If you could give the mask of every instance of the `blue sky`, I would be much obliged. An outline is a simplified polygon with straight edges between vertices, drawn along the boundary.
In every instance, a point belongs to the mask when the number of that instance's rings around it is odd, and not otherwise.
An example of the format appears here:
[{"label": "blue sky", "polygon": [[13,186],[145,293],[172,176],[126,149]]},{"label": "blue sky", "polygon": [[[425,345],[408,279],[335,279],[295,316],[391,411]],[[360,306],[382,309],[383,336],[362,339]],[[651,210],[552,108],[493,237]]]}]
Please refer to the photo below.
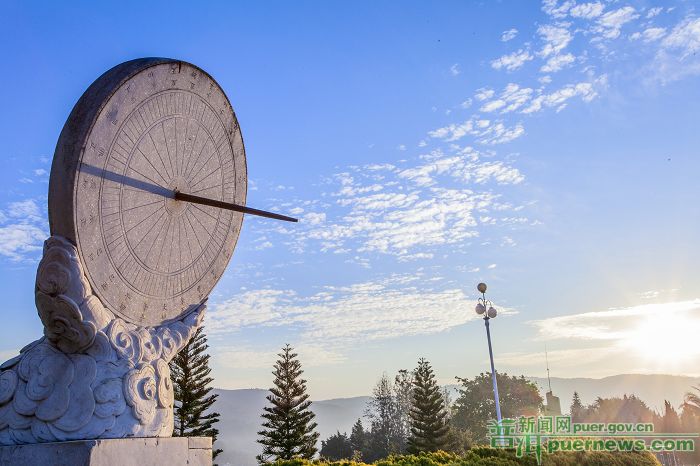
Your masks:
[{"label": "blue sky", "polygon": [[225,89],[239,117],[248,155],[250,205],[300,216],[298,226],[247,217],[232,263],[211,296],[207,321],[216,385],[227,388],[268,387],[276,351],[287,342],[299,348],[313,398],[367,394],[382,372],[414,367],[419,357],[429,358],[443,383],[489,369],[483,324],[474,316],[475,284],[484,280],[501,315],[492,323],[497,369],[516,374],[544,375],[544,345],[548,345],[552,375],[599,377],[618,373],[653,372],[698,375],[700,312],[699,184],[700,20],[697,2],[623,1],[601,2],[399,2],[207,2],[95,3],[5,2],[0,9],[0,32],[5,70],[0,76],[3,138],[0,195],[0,285],[5,304],[0,311],[0,357],[7,358],[42,332],[33,301],[34,274],[48,230],[46,203],[51,158],[61,127],[83,90],[106,69],[137,56],[163,56],[191,61],[209,72]]}]

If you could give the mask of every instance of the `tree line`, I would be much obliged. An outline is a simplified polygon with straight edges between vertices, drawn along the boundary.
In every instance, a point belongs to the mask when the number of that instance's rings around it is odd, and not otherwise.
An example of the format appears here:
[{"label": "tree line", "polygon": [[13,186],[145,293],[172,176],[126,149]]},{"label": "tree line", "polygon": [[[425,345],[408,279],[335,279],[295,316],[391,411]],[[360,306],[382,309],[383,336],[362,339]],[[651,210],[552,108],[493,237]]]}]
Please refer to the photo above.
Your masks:
[{"label": "tree line", "polygon": [[[351,460],[372,463],[392,455],[442,451],[463,455],[475,445],[488,443],[487,422],[494,417],[495,407],[490,374],[482,373],[472,379],[456,377],[459,384],[454,402],[448,390],[440,387],[430,362],[421,357],[413,370],[401,370],[391,378],[384,373],[375,386],[362,419],[357,419],[349,434],[338,432],[321,441],[320,450],[316,448],[319,439],[301,364],[292,346],[286,345],[279,354],[273,369],[274,380],[262,416],[262,430],[258,433],[262,451],[257,458],[261,464],[297,458],[312,459],[317,455],[330,461]],[[215,442],[219,432],[215,426],[221,415],[213,409],[218,395],[212,392],[207,339],[201,327],[192,339],[170,364],[175,398],[173,436],[209,436]],[[569,411],[573,422],[593,422],[654,423],[656,433],[700,433],[700,387],[694,387],[685,397],[685,402],[677,410],[666,400],[663,412],[655,412],[634,395],[606,398],[599,397],[587,406],[583,404],[578,393],[574,393]],[[534,416],[543,411],[543,400],[536,385],[522,376],[516,377],[497,373],[503,418]],[[685,462],[700,463],[699,449],[691,453],[679,453],[670,458],[658,458],[665,464]],[[223,451],[215,446],[213,452],[214,459]]]},{"label": "tree line", "polygon": [[[608,423],[612,422],[631,423],[649,423],[654,425],[654,432],[662,434],[685,433],[700,433],[700,387],[694,387],[691,391],[686,394],[684,403],[680,407],[680,414],[667,399],[664,403],[664,407],[661,412],[657,412],[648,407],[643,401],[634,395],[606,398],[597,397],[589,406],[583,404],[578,393],[574,392],[572,402],[569,411],[573,422],[586,423]],[[657,455],[663,464],[700,464],[700,445],[696,445],[695,452],[673,452],[661,453]]]},{"label": "tree line", "polygon": [[[365,415],[366,424],[358,418],[349,435],[338,432],[321,443],[320,457],[330,460],[352,459],[369,463],[394,455],[412,453],[444,451],[463,455],[476,444],[488,444],[487,422],[494,417],[495,405],[493,398],[491,376],[483,373],[471,379],[457,377],[460,384],[456,399],[452,401],[449,391],[439,387],[433,370],[429,362],[422,357],[413,371],[402,370],[391,380],[385,373],[374,387],[372,398],[367,407]],[[543,401],[536,386],[523,377],[512,377],[505,374],[497,374],[501,400],[501,407],[504,417],[516,417],[522,415],[536,415],[542,408]]]},{"label": "tree line", "polygon": [[[318,452],[321,459],[331,461],[349,460],[370,463],[395,455],[442,451],[463,456],[477,445],[489,444],[487,422],[494,418],[495,408],[490,374],[482,373],[472,379],[456,377],[459,384],[454,402],[448,391],[440,387],[429,361],[421,357],[413,370],[400,370],[392,379],[384,373],[375,386],[363,419],[357,419],[350,432],[337,432],[321,442],[321,448],[317,450],[318,435],[305,380],[301,378],[301,364],[290,346],[285,345],[273,370],[275,378],[263,416],[265,420],[258,441],[264,448],[257,460],[262,464],[294,459],[312,460]],[[688,393],[680,415],[667,401],[663,413],[655,413],[634,395],[598,399],[585,407],[575,391],[570,411],[573,422],[654,422],[656,433],[700,432],[700,387],[693,392]],[[513,376],[497,374],[502,414],[504,418],[516,418],[520,416],[535,416],[543,412],[543,400],[536,385],[522,376]],[[660,459],[666,464],[697,460],[698,452]]]},{"label": "tree line", "polygon": [[[261,464],[296,458],[312,459],[318,452],[323,459],[334,460],[349,459],[370,463],[396,454],[445,451],[463,454],[475,443],[487,443],[486,423],[495,411],[489,375],[483,373],[473,379],[457,379],[462,383],[457,399],[452,403],[449,393],[439,385],[431,364],[424,357],[418,360],[416,368],[412,370],[401,370],[391,379],[385,373],[378,381],[365,411],[365,422],[358,418],[349,434],[338,432],[321,442],[321,449],[317,450],[318,435],[311,406],[298,356],[288,344],[279,354],[273,370],[274,384],[267,398],[269,405],[264,408],[262,430],[258,433],[263,452],[257,458]],[[536,386],[523,377],[511,377],[506,374],[498,374],[498,382],[503,394],[502,409],[504,416],[535,415],[542,407],[542,399]]]}]

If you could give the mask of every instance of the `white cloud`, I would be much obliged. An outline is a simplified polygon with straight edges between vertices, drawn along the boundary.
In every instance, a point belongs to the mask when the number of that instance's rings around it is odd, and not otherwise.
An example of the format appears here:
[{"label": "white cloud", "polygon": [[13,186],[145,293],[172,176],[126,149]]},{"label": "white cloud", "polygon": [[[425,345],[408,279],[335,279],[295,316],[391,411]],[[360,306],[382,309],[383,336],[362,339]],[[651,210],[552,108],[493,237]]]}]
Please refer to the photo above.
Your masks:
[{"label": "white cloud", "polygon": [[460,104],[460,107],[464,109],[471,107],[472,103],[472,99],[470,98],[468,98]]},{"label": "white cloud", "polygon": [[689,56],[696,53],[700,48],[700,18],[687,18],[675,27],[664,40],[662,44],[665,49],[681,51],[681,58],[685,59]]},{"label": "white cloud", "polygon": [[524,127],[519,123],[512,127],[508,127],[502,122],[493,122],[489,120],[472,118],[460,124],[453,124],[428,132],[430,137],[444,140],[448,142],[452,142],[457,141],[468,135],[474,136],[479,143],[489,145],[503,144],[511,141],[521,136],[525,133]]},{"label": "white cloud", "polygon": [[433,138],[443,139],[449,142],[458,140],[474,131],[474,123],[473,119],[470,119],[461,124],[451,124],[428,132],[428,135]]},{"label": "white cloud", "polygon": [[483,144],[492,145],[501,144],[513,141],[513,140],[518,138],[525,134],[525,130],[522,124],[518,123],[512,127],[506,127],[501,121],[489,126],[488,130],[483,132],[480,136],[479,142]]},{"label": "white cloud", "polygon": [[533,57],[527,50],[522,49],[494,60],[491,63],[492,68],[499,70],[504,68],[508,71],[513,71],[518,69],[524,65],[528,61],[532,60]]},{"label": "white cloud", "polygon": [[491,112],[499,110],[503,113],[511,112],[517,110],[529,101],[534,91],[530,88],[522,88],[518,85],[514,83],[509,83],[504,89],[497,99],[486,102],[480,109],[483,112]]},{"label": "white cloud", "polygon": [[379,164],[373,164],[365,165],[364,168],[370,171],[378,171],[387,170],[392,171],[395,167],[394,165],[386,163],[381,163]]},{"label": "white cloud", "polygon": [[656,290],[650,290],[640,294],[640,298],[643,299],[655,299],[659,297],[661,293],[660,291]]},{"label": "white cloud", "polygon": [[480,109],[480,111],[488,113],[488,112],[492,112],[497,110],[505,106],[505,102],[503,100],[497,99],[496,100],[490,101],[484,104]]},{"label": "white cloud", "polygon": [[305,215],[304,214],[303,220],[304,222],[309,224],[310,225],[318,225],[326,221],[326,214],[324,213],[316,213],[312,212]]},{"label": "white cloud", "polygon": [[646,43],[652,42],[661,39],[666,33],[666,29],[659,27],[654,27],[652,28],[648,28],[641,32],[635,32],[634,34],[630,35],[630,39],[635,40],[641,40]]},{"label": "white cloud", "polygon": [[566,67],[575,61],[575,58],[572,54],[568,53],[567,54],[557,55],[550,57],[544,66],[540,67],[540,71],[546,73],[550,73],[559,71],[565,67]]},{"label": "white cloud", "polygon": [[523,175],[515,168],[508,165],[501,161],[492,161],[484,162],[463,156],[454,156],[432,160],[427,164],[402,171],[397,176],[411,181],[420,186],[434,186],[437,182],[436,176],[445,175],[458,179],[465,183],[472,182],[482,184],[493,180],[500,184],[517,184],[524,180]]},{"label": "white cloud", "polygon": [[512,247],[517,245],[516,241],[512,238],[508,236],[504,236],[502,239],[501,244],[501,246],[507,246]]},{"label": "white cloud", "polygon": [[14,261],[20,261],[27,258],[28,254],[32,255],[42,250],[42,243],[47,237],[46,232],[37,226],[26,224],[15,224],[1,227],[0,228],[0,254]]},{"label": "white cloud", "polygon": [[[350,263],[368,267],[371,253],[391,255],[401,260],[427,258],[444,245],[463,244],[466,239],[477,237],[482,226],[477,219],[483,215],[490,215],[502,223],[511,223],[506,219],[517,207],[500,201],[500,195],[491,189],[482,189],[481,185],[516,185],[524,180],[523,174],[515,167],[489,154],[489,158],[482,160],[479,152],[472,148],[449,144],[444,150],[437,149],[420,157],[418,163],[404,163],[404,169],[399,169],[392,165],[379,169],[383,164],[374,165],[372,171],[367,167],[354,167],[332,178],[337,183],[335,191],[328,193],[336,208],[324,207],[324,215],[317,220],[305,215],[294,229],[275,227],[273,233],[286,235],[287,239],[272,242],[286,244],[294,252],[306,251],[311,245],[316,252],[350,254]],[[514,138],[525,132],[521,125],[510,128],[499,122],[477,120],[470,124],[477,138],[485,144],[496,144]],[[442,138],[450,138],[450,132],[439,131]],[[307,210],[319,213],[319,206],[310,206]],[[382,179],[380,189],[375,187],[377,178]],[[351,259],[360,255],[365,261]]]},{"label": "white cloud", "polygon": [[43,242],[48,236],[48,225],[37,204],[33,199],[28,199],[10,203],[4,211],[0,211],[0,254],[14,261],[32,260],[37,258],[38,254],[42,249]]},{"label": "white cloud", "polygon": [[457,63],[454,63],[450,68],[450,73],[454,76],[456,76],[460,74],[461,72]]},{"label": "white cloud", "polygon": [[[301,330],[299,338],[308,345],[328,351],[329,341],[336,345],[346,346],[370,340],[379,340],[416,335],[439,333],[463,324],[476,317],[463,310],[471,308],[473,304],[460,289],[437,289],[417,287],[425,281],[421,274],[411,275],[395,275],[383,280],[360,283],[344,287],[326,287],[321,291],[308,296],[300,296],[290,290],[263,290],[245,291],[226,301],[213,306],[208,315],[206,324],[208,333],[212,335],[231,333],[247,327],[263,327],[294,326]],[[270,364],[271,354],[248,352],[252,366],[263,367]],[[322,359],[336,362],[343,358],[331,351],[331,356],[325,355]],[[245,361],[238,359],[236,364],[246,366]]]},{"label": "white cloud", "polygon": [[653,7],[655,8],[650,8],[646,16],[647,20],[648,19],[652,18],[660,14],[663,10],[663,8],[661,7]]},{"label": "white cloud", "polygon": [[413,254],[407,254],[399,257],[399,262],[405,262],[418,260],[425,259],[431,259],[435,256],[434,255],[433,253],[417,253]]},{"label": "white cloud", "polygon": [[35,219],[39,218],[40,212],[39,208],[36,202],[31,199],[27,199],[27,200],[15,202],[10,203],[7,209],[7,214],[11,217],[15,218],[30,219]]},{"label": "white cloud", "polygon": [[599,2],[592,2],[590,3],[583,3],[575,6],[570,9],[569,14],[573,17],[586,19],[590,19],[598,17],[601,15],[604,9],[604,5]]},{"label": "white cloud", "polygon": [[[700,332],[700,299],[684,301],[652,304],[644,304],[623,308],[552,317],[531,322],[538,330],[538,339],[565,341],[568,347],[585,347],[580,351],[588,351],[591,358],[602,359],[595,356],[603,356],[609,361],[619,361],[618,367],[607,365],[606,369],[613,373],[619,370],[653,372],[691,372],[696,370],[696,365],[700,352],[700,347],[696,343],[697,336]],[[580,363],[586,361],[573,358],[565,358],[569,364],[575,364],[579,371],[582,370]]]},{"label": "white cloud", "polygon": [[[545,340],[560,339],[603,340],[618,341],[633,337],[639,323],[643,318],[669,315],[691,317],[700,333],[700,318],[695,321],[700,315],[700,300],[696,300],[659,304],[646,304],[625,308],[597,311],[553,317],[532,322],[538,330],[538,337]],[[700,353],[700,347],[696,350]]]},{"label": "white cloud", "polygon": [[555,18],[565,18],[568,12],[575,4],[575,2],[571,0],[567,0],[558,5],[558,0],[544,0],[542,10],[547,14]]},{"label": "white cloud", "polygon": [[697,53],[700,48],[700,18],[688,17],[675,26],[660,42],[660,46],[653,61],[649,67],[649,73],[653,79],[666,83],[689,76],[700,74],[700,57]]},{"label": "white cloud", "polygon": [[551,25],[543,25],[538,28],[538,33],[542,38],[545,44],[539,54],[544,58],[560,53],[571,41],[573,37],[567,28],[561,25],[557,26]]},{"label": "white cloud", "polygon": [[508,166],[504,162],[498,161],[484,163],[474,170],[474,181],[477,183],[484,183],[492,179],[496,181],[499,184],[517,184],[523,181],[524,177],[518,169]]},{"label": "white cloud", "polygon": [[273,247],[273,244],[269,241],[257,239],[255,242],[256,243],[255,250],[263,250],[268,249]]},{"label": "white cloud", "polygon": [[[381,184],[375,184],[359,187],[354,184],[354,179],[347,173],[341,173],[336,176],[340,182],[342,187],[338,194],[342,196],[348,196],[365,193],[382,191],[383,187]],[[372,171],[376,171],[378,168],[368,167],[368,170]],[[385,169],[393,170],[393,166],[390,166]],[[381,168],[382,171],[385,168]]]},{"label": "white cloud", "polygon": [[503,32],[501,36],[501,41],[506,42],[511,40],[515,38],[518,33],[518,30],[514,28],[508,30]]},{"label": "white cloud", "polygon": [[561,53],[569,44],[572,40],[573,36],[567,28],[568,24],[559,23],[558,25],[543,25],[538,28],[538,33],[542,38],[544,44],[542,48],[538,53],[540,57],[547,60],[545,64],[539,70],[544,73],[550,73],[559,71],[575,61],[574,55],[570,53]]},{"label": "white cloud", "polygon": [[522,110],[522,113],[528,114],[540,111],[546,108],[554,107],[560,112],[567,104],[568,99],[579,96],[585,102],[589,102],[598,96],[597,88],[607,86],[607,76],[603,75],[591,82],[584,82],[567,85],[549,94],[543,94],[533,98],[528,106]]},{"label": "white cloud", "polygon": [[643,38],[644,42],[650,42],[661,39],[666,33],[666,28],[649,28],[644,30],[643,34]]},{"label": "white cloud", "polygon": [[[630,372],[691,373],[696,372],[700,349],[696,342],[700,329],[700,299],[685,301],[638,305],[630,307],[557,316],[531,322],[537,329],[537,340],[561,342],[567,346],[567,350],[549,351],[550,361],[559,361],[561,368],[576,367],[577,376],[584,374],[591,376],[604,376],[625,371]],[[500,359],[500,363],[512,365],[526,364],[527,355],[523,353],[510,353]],[[600,361],[606,362],[601,366]]]},{"label": "white cloud", "polygon": [[616,39],[620,35],[622,27],[629,22],[639,17],[634,8],[630,6],[625,6],[615,10],[604,14],[598,18],[597,23],[593,30],[605,39]]},{"label": "white cloud", "polygon": [[496,92],[492,89],[486,88],[481,88],[476,91],[475,98],[480,101],[482,101],[491,98],[495,93]]}]

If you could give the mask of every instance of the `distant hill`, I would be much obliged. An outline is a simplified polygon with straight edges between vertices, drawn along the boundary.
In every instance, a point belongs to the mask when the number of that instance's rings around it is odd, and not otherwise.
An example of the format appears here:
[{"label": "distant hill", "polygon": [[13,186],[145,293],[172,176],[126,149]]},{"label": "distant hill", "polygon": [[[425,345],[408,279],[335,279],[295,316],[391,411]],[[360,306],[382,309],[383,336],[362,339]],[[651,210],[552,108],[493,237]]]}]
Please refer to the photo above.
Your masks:
[{"label": "distant hill", "polygon": [[[255,456],[260,453],[260,446],[257,442],[257,433],[261,428],[261,415],[267,403],[266,398],[269,390],[257,389],[227,390],[216,389],[213,391],[219,395],[214,409],[221,414],[221,420],[217,426],[220,432],[217,448],[221,448],[225,451],[217,459],[218,464],[223,465],[227,463],[237,466],[256,466]],[[337,431],[349,433],[356,420],[363,416],[366,403],[371,399],[367,396],[315,401],[312,405],[321,439],[325,439]]]},{"label": "distant hill", "polygon": [[[673,406],[681,405],[685,393],[693,386],[700,386],[700,378],[694,377],[663,375],[646,375],[630,374],[612,376],[599,379],[585,378],[551,378],[553,393],[560,397],[562,409],[567,412],[574,391],[578,391],[584,405],[591,403],[598,397],[610,397],[634,394],[647,403],[651,409],[660,410],[665,399],[670,401]],[[221,414],[221,420],[218,426],[220,433],[217,446],[225,451],[216,461],[222,466],[228,463],[237,466],[256,466],[255,456],[261,451],[256,441],[261,422],[260,416],[266,403],[267,390],[259,389],[226,390],[215,389],[219,396],[214,408]],[[312,405],[321,439],[325,439],[337,431],[349,433],[354,422],[363,416],[366,404],[370,399],[369,395],[359,397],[314,401]],[[528,377],[539,386],[543,395],[547,388],[547,378]],[[457,385],[447,386],[456,393]]]}]

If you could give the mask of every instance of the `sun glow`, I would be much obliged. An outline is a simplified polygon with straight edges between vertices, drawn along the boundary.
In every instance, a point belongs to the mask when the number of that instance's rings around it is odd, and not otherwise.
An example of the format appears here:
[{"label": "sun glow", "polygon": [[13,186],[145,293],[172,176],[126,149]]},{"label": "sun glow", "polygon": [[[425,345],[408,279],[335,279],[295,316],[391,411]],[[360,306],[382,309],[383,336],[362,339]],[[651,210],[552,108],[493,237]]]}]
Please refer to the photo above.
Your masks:
[{"label": "sun glow", "polygon": [[700,318],[686,315],[685,313],[667,313],[663,314],[645,316],[636,327],[631,329],[621,342],[625,349],[631,351],[647,362],[674,365],[679,362],[683,362],[700,356],[700,345],[697,340],[700,336]]}]

